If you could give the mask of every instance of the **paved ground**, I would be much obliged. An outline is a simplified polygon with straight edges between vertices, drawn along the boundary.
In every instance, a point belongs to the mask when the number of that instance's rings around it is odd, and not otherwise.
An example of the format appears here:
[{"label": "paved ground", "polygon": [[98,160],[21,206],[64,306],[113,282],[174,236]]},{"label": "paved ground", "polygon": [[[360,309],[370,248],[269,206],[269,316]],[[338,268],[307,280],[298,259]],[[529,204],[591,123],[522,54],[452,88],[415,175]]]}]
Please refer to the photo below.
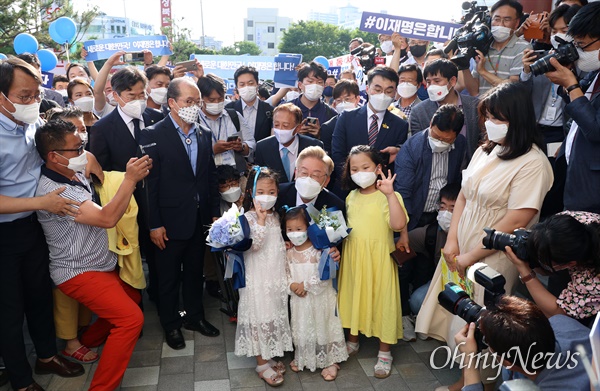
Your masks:
[{"label": "paved ground", "polygon": [[[239,358],[233,354],[234,347],[235,325],[228,321],[228,317],[219,311],[219,303],[216,299],[207,298],[207,319],[221,330],[221,336],[214,338],[205,337],[198,333],[183,330],[187,345],[184,350],[174,351],[166,345],[155,307],[151,302],[145,302],[145,322],[143,336],[138,342],[120,388],[121,391],[216,391],[233,390],[237,391],[264,390],[268,388],[254,371],[255,359]],[[378,346],[374,339],[363,339],[359,353],[341,365],[341,369],[335,382],[325,382],[318,372],[312,373],[307,371],[296,374],[288,370],[285,376],[285,382],[278,390],[395,390],[430,391],[441,385],[451,384],[461,375],[457,369],[443,369],[435,370],[430,367],[430,354],[440,343],[432,340],[409,343],[401,342],[392,349],[394,367],[389,378],[380,381],[372,376]],[[86,366],[86,375],[72,379],[64,379],[53,375],[35,376],[36,381],[48,391],[87,391],[96,367],[94,363]],[[31,362],[35,360],[33,346],[28,344]],[[284,358],[287,365],[291,360],[291,353]],[[10,391],[10,387],[6,384],[0,391]]]}]

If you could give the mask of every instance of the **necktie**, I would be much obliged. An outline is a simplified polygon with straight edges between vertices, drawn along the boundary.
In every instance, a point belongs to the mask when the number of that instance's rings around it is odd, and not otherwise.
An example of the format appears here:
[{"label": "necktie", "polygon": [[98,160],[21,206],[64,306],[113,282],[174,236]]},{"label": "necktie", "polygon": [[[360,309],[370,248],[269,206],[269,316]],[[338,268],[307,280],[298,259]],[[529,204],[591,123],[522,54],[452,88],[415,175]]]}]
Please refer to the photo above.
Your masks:
[{"label": "necktie", "polygon": [[140,144],[139,143],[139,139],[141,134],[140,121],[139,119],[133,119],[132,121],[134,125],[134,136],[136,143]]},{"label": "necktie", "polygon": [[288,181],[291,181],[290,168],[290,161],[288,156],[289,152],[288,148],[283,147],[281,151],[282,151],[282,158],[281,158]]},{"label": "necktie", "polygon": [[377,137],[378,131],[378,117],[375,113],[371,116],[372,120],[368,132],[368,142],[369,146],[373,146],[375,143]]}]

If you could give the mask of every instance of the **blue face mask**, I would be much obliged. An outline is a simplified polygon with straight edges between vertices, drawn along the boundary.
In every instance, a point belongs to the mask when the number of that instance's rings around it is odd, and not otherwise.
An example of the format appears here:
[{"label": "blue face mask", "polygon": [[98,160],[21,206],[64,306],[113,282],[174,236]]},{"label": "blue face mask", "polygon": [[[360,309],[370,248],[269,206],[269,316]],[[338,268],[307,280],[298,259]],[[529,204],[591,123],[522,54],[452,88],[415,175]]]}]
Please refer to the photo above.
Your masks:
[{"label": "blue face mask", "polygon": [[329,97],[333,96],[333,87],[330,86],[326,86],[323,91],[323,94],[321,95]]}]

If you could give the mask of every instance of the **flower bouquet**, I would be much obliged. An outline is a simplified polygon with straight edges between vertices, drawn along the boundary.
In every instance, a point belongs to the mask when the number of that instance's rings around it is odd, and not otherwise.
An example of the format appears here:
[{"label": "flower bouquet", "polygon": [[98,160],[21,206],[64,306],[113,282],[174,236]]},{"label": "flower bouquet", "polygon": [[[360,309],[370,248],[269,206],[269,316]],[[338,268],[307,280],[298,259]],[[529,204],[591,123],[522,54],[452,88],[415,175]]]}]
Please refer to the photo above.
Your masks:
[{"label": "flower bouquet", "polygon": [[211,252],[223,251],[227,260],[224,279],[233,279],[233,289],[245,288],[245,269],[243,256],[243,252],[249,249],[252,244],[252,239],[250,239],[250,230],[248,222],[243,213],[243,209],[239,210],[234,202],[231,208],[223,214],[224,215],[211,224],[206,241],[208,245],[212,247]]},{"label": "flower bouquet", "polygon": [[322,250],[322,254],[319,263],[319,274],[321,280],[335,279],[339,265],[329,256],[329,249],[338,245],[348,235],[351,230],[347,226],[342,212],[334,207],[328,209],[325,205],[320,211],[310,204],[307,207],[307,212],[311,220],[307,232],[309,238],[316,249]]}]

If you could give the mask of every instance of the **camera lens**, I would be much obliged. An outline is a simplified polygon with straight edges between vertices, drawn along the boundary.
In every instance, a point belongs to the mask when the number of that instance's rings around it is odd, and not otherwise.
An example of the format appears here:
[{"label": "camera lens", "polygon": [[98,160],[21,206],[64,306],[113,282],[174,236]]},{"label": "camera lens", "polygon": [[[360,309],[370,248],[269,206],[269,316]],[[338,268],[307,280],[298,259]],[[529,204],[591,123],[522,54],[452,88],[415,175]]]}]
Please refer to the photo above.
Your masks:
[{"label": "camera lens", "polygon": [[556,57],[556,53],[551,53],[541,58],[536,61],[530,66],[531,72],[533,76],[538,76],[551,71],[554,71],[555,69],[550,63],[550,58]]},{"label": "camera lens", "polygon": [[486,249],[491,249],[504,251],[506,246],[512,246],[516,235],[505,233],[499,232],[492,229],[487,229],[487,228],[483,230],[487,233],[486,234],[482,241],[483,245]]}]

